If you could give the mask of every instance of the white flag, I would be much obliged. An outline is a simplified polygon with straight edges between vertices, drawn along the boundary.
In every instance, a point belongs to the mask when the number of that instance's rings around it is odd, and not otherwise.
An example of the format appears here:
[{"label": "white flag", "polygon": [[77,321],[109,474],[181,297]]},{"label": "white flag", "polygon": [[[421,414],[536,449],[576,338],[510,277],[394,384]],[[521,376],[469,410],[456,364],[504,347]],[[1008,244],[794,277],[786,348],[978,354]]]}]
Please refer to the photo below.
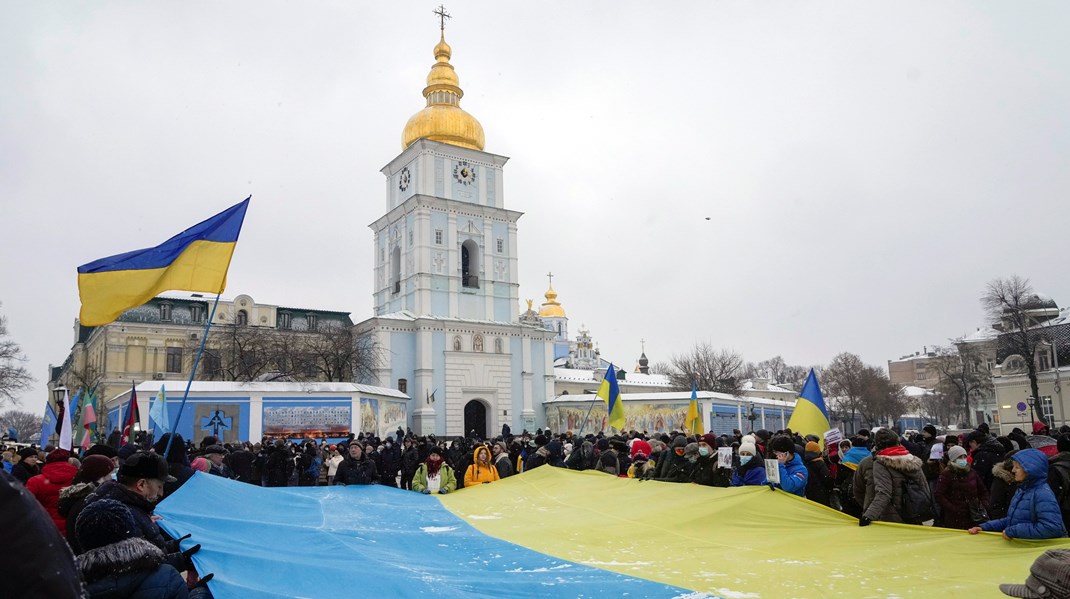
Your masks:
[{"label": "white flag", "polygon": [[68,392],[65,388],[63,401],[64,415],[62,420],[59,441],[59,448],[68,450],[72,450],[72,429],[70,409],[69,396]]}]

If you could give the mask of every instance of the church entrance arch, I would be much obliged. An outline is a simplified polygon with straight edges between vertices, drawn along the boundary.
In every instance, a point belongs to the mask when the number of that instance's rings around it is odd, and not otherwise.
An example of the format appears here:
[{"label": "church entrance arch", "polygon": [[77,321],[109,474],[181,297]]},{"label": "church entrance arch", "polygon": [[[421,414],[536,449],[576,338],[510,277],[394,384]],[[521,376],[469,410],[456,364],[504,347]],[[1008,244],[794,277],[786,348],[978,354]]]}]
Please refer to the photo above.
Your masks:
[{"label": "church entrance arch", "polygon": [[476,399],[466,403],[464,409],[464,434],[469,435],[474,431],[477,436],[482,439],[488,438],[487,421],[487,408],[483,401]]}]

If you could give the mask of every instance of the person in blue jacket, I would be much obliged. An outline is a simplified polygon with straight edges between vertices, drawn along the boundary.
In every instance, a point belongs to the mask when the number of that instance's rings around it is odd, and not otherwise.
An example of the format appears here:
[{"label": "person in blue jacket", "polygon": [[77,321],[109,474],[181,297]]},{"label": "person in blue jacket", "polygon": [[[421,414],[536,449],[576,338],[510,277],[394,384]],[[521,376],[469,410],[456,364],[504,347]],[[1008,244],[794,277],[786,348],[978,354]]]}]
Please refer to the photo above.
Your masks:
[{"label": "person in blue jacket", "polygon": [[805,498],[805,491],[808,479],[808,472],[800,457],[796,453],[796,447],[794,441],[786,435],[774,437],[770,443],[770,448],[779,463],[780,481],[777,485],[782,490]]},{"label": "person in blue jacket", "polygon": [[738,448],[739,465],[733,473],[731,479],[731,486],[735,487],[742,486],[763,486],[767,484],[764,460],[758,453],[754,442],[745,441]]},{"label": "person in blue jacket", "polygon": [[969,534],[976,534],[982,531],[993,532],[1002,532],[1005,539],[1045,539],[1066,537],[1068,533],[1065,529],[1059,504],[1047,481],[1048,471],[1048,463],[1047,456],[1037,449],[1026,449],[1013,455],[1013,475],[1019,486],[1011,500],[1006,517],[985,522],[981,526],[968,529]]}]

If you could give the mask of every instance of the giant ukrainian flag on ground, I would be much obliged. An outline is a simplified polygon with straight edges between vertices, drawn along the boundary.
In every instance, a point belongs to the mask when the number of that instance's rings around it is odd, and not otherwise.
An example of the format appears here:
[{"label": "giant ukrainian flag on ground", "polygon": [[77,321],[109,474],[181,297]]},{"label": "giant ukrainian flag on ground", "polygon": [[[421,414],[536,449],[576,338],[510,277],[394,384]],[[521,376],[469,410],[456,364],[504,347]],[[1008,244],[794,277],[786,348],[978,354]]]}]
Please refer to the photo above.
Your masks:
[{"label": "giant ukrainian flag on ground", "polygon": [[82,326],[98,326],[110,323],[126,310],[143,304],[163,291],[177,290],[220,293],[225,289],[227,272],[249,202],[251,197],[184,231],[155,247],[133,251],[100,259],[78,267],[78,284],[81,301],[80,322]]},{"label": "giant ukrainian flag on ground", "polygon": [[827,409],[815,372],[811,369],[805,382],[787,426],[791,430],[802,435],[813,434],[821,438],[831,427]]}]

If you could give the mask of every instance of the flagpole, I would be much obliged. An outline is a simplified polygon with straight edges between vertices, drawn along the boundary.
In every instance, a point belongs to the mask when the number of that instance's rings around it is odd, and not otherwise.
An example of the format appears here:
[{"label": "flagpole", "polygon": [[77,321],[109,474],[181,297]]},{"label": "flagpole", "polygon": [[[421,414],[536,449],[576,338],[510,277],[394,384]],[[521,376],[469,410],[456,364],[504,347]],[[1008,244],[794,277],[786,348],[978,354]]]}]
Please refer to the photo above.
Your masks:
[{"label": "flagpole", "polygon": [[577,435],[581,436],[589,419],[592,410],[596,402],[592,401],[591,405],[585,418]]},{"label": "flagpole", "polygon": [[220,298],[221,292],[215,298],[202,338],[201,343],[191,368],[191,373],[187,383],[178,414],[171,428],[169,439],[164,452],[164,459],[168,455],[172,443],[177,433],[178,427],[188,396],[189,391],[192,383],[207,340],[209,331],[213,321]]}]

